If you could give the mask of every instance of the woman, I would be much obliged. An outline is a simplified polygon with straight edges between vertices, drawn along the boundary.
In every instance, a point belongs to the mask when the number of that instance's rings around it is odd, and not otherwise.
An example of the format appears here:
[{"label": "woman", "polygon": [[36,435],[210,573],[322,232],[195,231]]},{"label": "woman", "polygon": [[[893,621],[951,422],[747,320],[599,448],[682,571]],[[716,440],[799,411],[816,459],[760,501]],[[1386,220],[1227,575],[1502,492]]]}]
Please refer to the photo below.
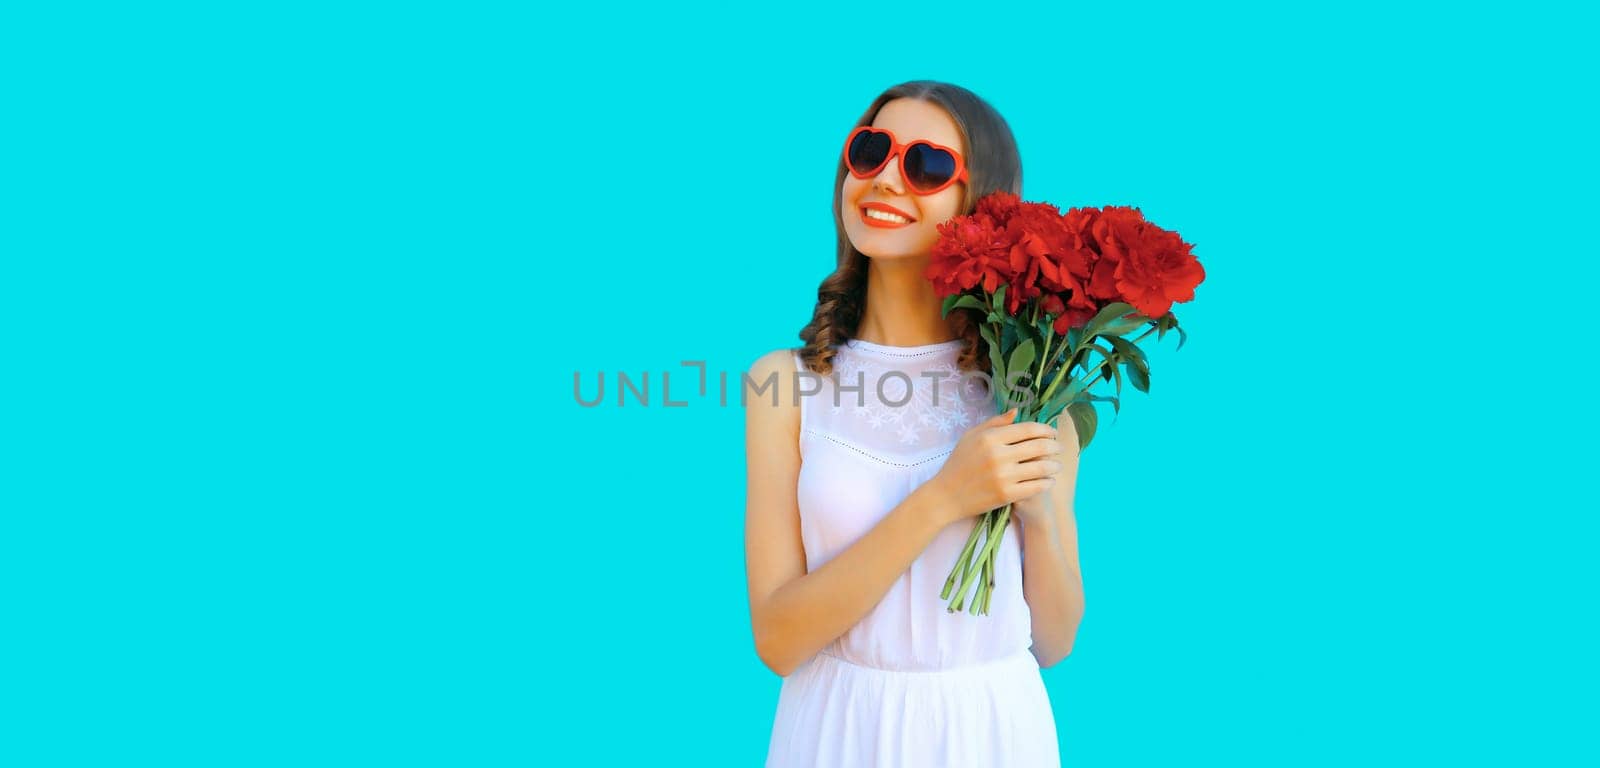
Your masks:
[{"label": "woman", "polygon": [[[758,656],[783,679],[766,766],[1058,766],[1057,733],[1039,671],[1069,655],[1082,613],[1083,599],[1072,504],[1079,455],[1071,418],[1050,425],[1012,422],[1013,412],[999,413],[985,385],[987,352],[967,309],[942,318],[939,299],[923,273],[940,222],[973,211],[979,197],[998,188],[1021,194],[1020,160],[1008,125],[988,104],[964,88],[918,80],[891,88],[876,99],[847,139],[834,189],[834,212],[839,234],[838,268],[822,282],[813,319],[801,333],[804,348],[769,352],[749,368],[745,392],[748,487],[746,558],[752,625]],[[978,515],[1010,502],[1016,519],[1000,543],[989,615],[947,611],[940,594]]]}]

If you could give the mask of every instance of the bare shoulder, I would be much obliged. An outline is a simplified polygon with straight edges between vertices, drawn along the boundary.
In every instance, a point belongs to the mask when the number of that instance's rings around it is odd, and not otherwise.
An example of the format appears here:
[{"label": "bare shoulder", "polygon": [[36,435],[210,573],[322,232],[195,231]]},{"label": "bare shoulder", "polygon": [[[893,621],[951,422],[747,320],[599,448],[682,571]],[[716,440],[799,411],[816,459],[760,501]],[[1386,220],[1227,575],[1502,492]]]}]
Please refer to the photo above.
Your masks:
[{"label": "bare shoulder", "polygon": [[792,376],[796,369],[795,348],[780,348],[765,353],[756,359],[747,370],[754,379],[759,374],[765,375],[775,373]]},{"label": "bare shoulder", "polygon": [[780,348],[763,354],[751,363],[741,382],[743,404],[747,412],[747,421],[771,427],[781,425],[789,431],[798,431],[798,414],[794,394],[797,367],[794,348]]}]

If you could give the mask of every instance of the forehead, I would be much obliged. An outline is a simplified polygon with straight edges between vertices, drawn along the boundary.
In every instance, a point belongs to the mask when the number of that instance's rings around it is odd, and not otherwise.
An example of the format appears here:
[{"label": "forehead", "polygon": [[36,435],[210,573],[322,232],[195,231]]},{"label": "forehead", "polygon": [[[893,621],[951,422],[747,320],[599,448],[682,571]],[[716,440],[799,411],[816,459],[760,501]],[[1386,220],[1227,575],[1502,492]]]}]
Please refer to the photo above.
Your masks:
[{"label": "forehead", "polygon": [[953,118],[941,106],[920,99],[908,98],[898,98],[885,103],[876,114],[870,125],[892,131],[900,142],[922,139],[953,148],[964,155],[967,151],[959,129]]}]

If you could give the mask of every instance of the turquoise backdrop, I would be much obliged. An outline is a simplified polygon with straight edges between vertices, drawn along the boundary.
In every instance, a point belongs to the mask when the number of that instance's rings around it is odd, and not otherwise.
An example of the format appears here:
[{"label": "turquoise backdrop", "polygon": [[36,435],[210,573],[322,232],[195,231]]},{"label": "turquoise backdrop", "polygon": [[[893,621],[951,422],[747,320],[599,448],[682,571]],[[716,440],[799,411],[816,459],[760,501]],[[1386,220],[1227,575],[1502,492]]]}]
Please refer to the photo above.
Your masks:
[{"label": "turquoise backdrop", "polygon": [[[1130,392],[1083,458],[1077,505],[1088,608],[1074,654],[1046,672],[1066,766],[1596,765],[1593,287],[1595,282],[1594,18],[1564,4],[1339,3],[626,5],[441,3],[15,4],[0,13],[0,648],[0,765],[759,766],[781,682],[754,655],[743,580],[743,411],[716,404],[716,378],[796,340],[834,255],[830,189],[842,137],[877,92],[904,79],[943,79],[974,89],[1006,115],[1021,145],[1027,198],[1072,205],[1132,204],[1194,244],[1209,276],[1179,314],[1190,340],[1153,346],[1153,392]],[[650,372],[650,406],[578,407],[572,376]],[[713,388],[700,398],[683,360],[705,361]],[[662,407],[662,371],[685,407]]]}]

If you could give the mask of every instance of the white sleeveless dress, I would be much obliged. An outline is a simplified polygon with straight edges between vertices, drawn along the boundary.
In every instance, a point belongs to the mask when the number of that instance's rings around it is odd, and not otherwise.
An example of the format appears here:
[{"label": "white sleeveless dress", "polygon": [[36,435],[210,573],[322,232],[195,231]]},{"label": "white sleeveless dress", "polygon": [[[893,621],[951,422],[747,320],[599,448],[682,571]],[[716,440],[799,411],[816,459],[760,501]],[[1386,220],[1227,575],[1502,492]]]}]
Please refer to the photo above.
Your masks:
[{"label": "white sleeveless dress", "polygon": [[[765,765],[769,768],[938,768],[942,767],[1057,768],[1060,764],[1053,713],[1031,647],[1031,618],[1022,590],[1021,525],[1013,520],[999,546],[989,614],[949,613],[940,592],[978,518],[967,518],[946,527],[860,622],[783,679]],[[914,489],[934,476],[965,431],[998,411],[981,378],[962,373],[956,363],[962,340],[900,348],[851,339],[837,348],[832,377],[807,372],[795,353],[800,389],[802,395],[798,500],[808,571],[817,569],[866,533]]]}]

